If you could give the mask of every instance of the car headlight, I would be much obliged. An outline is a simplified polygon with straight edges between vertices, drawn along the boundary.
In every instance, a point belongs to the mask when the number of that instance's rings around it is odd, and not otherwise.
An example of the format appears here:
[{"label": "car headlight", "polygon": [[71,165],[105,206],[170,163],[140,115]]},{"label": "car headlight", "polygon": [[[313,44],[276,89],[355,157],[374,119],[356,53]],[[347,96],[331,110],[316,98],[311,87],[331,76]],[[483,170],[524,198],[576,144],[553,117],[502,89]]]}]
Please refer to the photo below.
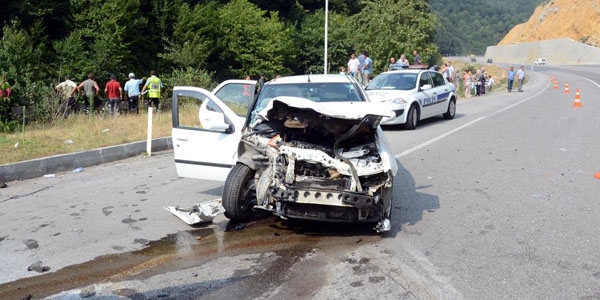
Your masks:
[{"label": "car headlight", "polygon": [[392,99],[384,100],[385,103],[396,104],[404,104],[408,102],[404,99],[400,98],[396,98]]}]

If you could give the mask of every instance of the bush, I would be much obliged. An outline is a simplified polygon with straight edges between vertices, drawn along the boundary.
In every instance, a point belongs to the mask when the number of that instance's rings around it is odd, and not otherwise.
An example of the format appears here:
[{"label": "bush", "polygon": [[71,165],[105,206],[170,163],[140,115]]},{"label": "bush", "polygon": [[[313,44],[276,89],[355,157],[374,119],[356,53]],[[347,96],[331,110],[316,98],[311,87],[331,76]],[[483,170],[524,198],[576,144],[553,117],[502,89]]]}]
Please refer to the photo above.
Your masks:
[{"label": "bush", "polygon": [[16,132],[19,128],[19,123],[17,120],[13,120],[4,122],[1,120],[0,121],[0,132],[5,133],[9,133]]},{"label": "bush", "polygon": [[200,87],[210,91],[218,85],[212,78],[212,74],[204,70],[200,70],[189,67],[186,70],[178,69],[173,70],[173,72],[162,77],[159,76],[164,86],[161,93],[161,103],[160,105],[162,110],[170,110],[171,106],[171,97],[174,86],[189,86]]}]

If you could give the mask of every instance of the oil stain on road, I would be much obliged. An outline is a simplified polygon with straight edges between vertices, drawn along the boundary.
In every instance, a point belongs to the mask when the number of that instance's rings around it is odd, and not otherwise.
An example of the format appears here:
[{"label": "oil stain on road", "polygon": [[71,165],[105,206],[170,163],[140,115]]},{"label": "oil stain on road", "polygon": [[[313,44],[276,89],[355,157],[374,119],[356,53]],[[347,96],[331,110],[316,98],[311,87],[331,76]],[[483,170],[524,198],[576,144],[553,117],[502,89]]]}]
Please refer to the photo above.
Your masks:
[{"label": "oil stain on road", "polygon": [[[329,223],[297,221],[285,221],[270,216],[256,219],[248,223],[240,223],[236,224],[225,221],[202,226],[191,230],[171,234],[158,241],[145,241],[146,247],[137,251],[100,256],[91,261],[76,265],[69,266],[57,271],[0,285],[0,299],[38,299],[64,291],[99,283],[148,278],[155,275],[201,265],[215,258],[272,251],[277,253],[291,262],[295,259],[313,251],[316,245],[321,248],[344,246],[345,247],[356,247],[360,244],[375,242],[381,238],[369,225],[363,224]],[[282,266],[279,272],[286,272],[287,268]]]}]

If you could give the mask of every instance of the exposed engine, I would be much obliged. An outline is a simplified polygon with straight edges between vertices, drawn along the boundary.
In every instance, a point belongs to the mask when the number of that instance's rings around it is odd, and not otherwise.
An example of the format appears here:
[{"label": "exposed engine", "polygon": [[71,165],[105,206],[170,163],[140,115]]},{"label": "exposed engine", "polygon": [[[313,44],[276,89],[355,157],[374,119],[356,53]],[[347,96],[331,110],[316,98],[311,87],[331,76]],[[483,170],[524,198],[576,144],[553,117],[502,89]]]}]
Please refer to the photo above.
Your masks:
[{"label": "exposed engine", "polygon": [[242,140],[261,154],[252,156],[256,166],[256,191],[258,208],[270,210],[283,217],[292,217],[323,220],[334,219],[342,221],[378,221],[384,217],[383,188],[391,186],[391,177],[383,166],[378,148],[376,131],[380,117],[367,115],[361,121],[327,117],[309,109],[290,108],[280,104],[269,111],[268,120],[257,125]]}]

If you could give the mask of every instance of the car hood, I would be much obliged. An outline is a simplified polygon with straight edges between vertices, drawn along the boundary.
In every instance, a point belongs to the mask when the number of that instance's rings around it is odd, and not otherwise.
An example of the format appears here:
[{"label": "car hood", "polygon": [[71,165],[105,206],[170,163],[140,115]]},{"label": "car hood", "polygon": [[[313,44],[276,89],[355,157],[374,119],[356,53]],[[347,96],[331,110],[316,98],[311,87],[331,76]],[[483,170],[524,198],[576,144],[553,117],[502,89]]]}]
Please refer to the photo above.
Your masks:
[{"label": "car hood", "polygon": [[399,98],[405,98],[412,94],[416,94],[414,89],[412,90],[367,90],[365,91],[368,96],[370,101],[375,102],[382,102],[388,100]]},{"label": "car hood", "polygon": [[368,116],[373,128],[377,127],[383,118],[395,117],[395,113],[389,109],[386,105],[368,102],[316,102],[308,99],[296,97],[278,97],[270,100],[265,108],[258,112],[258,118],[257,123],[268,120],[283,113],[289,114],[291,112],[304,115],[313,115],[323,121],[329,119],[354,120],[358,122]]}]

